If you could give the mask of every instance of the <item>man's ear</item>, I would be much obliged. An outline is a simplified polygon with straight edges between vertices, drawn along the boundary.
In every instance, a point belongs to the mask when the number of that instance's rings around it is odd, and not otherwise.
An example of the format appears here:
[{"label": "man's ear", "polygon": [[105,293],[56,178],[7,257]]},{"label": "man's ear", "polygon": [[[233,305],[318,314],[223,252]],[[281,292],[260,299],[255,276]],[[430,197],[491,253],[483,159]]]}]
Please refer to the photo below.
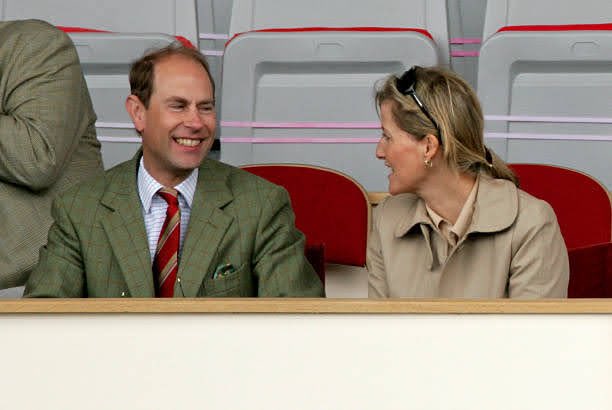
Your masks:
[{"label": "man's ear", "polygon": [[125,104],[126,109],[134,124],[136,130],[140,133],[144,130],[146,123],[146,109],[144,105],[140,99],[136,95],[130,94],[127,98]]}]

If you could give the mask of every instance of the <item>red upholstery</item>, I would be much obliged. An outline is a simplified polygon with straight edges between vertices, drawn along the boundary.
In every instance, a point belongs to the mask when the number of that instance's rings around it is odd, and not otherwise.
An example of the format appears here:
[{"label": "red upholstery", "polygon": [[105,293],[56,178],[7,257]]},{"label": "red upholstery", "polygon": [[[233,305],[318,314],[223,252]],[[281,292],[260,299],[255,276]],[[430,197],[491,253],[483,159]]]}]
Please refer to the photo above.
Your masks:
[{"label": "red upholstery", "polygon": [[612,30],[612,23],[605,23],[601,24],[577,24],[555,25],[526,25],[508,26],[500,28],[497,32],[512,31],[587,31],[608,30]]},{"label": "red upholstery", "polygon": [[267,164],[265,165],[250,165],[242,167],[248,171],[284,187],[289,193],[296,218],[296,226],[305,234],[308,244],[320,243],[324,245],[326,262],[360,266],[365,266],[366,243],[369,225],[369,204],[366,193],[358,183],[345,175],[329,169],[293,164]]},{"label": "red upholstery", "polygon": [[[98,33],[109,33],[109,31],[94,29],[78,27],[61,26],[57,26],[57,28],[67,33],[89,32]],[[182,36],[173,36],[186,47],[191,48],[195,48],[193,44],[186,38]]]},{"label": "red upholstery", "polygon": [[109,31],[94,29],[84,28],[80,27],[64,26],[57,26],[57,28],[67,33],[74,32],[99,32],[104,33]]},{"label": "red upholstery", "polygon": [[568,293],[569,298],[612,298],[612,243],[608,243],[593,245],[569,250],[570,273],[571,271]]},{"label": "red upholstery", "polygon": [[568,249],[610,242],[612,238],[612,211],[608,192],[602,185],[590,176],[574,170],[550,165],[532,164],[509,164],[520,180],[520,185],[523,190],[549,203],[555,211],[566,245]]},{"label": "red upholstery", "polygon": [[568,296],[574,298],[585,298],[612,297],[612,210],[607,190],[592,177],[574,170],[550,165],[528,164],[509,164],[519,178],[522,190],[548,202],[555,211],[568,251],[570,267],[570,277]]},{"label": "red upholstery", "polygon": [[[329,32],[333,31],[338,32],[385,32],[410,31],[417,32],[431,39],[433,39],[432,35],[427,30],[420,28],[403,28],[381,27],[297,27],[295,28],[273,28],[248,31],[248,33],[257,32],[273,32],[277,33],[282,32],[286,33],[289,32]],[[226,42],[226,46],[237,37],[246,33],[244,32],[240,33],[236,33],[230,40]]]}]

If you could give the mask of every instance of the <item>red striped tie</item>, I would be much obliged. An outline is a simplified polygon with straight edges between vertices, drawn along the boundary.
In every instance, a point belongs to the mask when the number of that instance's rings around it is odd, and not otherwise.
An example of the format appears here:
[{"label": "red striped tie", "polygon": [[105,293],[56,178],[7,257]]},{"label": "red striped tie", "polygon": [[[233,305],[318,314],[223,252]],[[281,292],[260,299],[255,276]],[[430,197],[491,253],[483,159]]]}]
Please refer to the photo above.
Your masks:
[{"label": "red striped tie", "polygon": [[153,271],[156,288],[156,297],[173,297],[174,289],[178,268],[178,255],[180,236],[180,210],[178,204],[178,197],[176,191],[166,188],[162,188],[158,193],[168,204],[165,221],[161,230],[156,250],[153,266]]}]

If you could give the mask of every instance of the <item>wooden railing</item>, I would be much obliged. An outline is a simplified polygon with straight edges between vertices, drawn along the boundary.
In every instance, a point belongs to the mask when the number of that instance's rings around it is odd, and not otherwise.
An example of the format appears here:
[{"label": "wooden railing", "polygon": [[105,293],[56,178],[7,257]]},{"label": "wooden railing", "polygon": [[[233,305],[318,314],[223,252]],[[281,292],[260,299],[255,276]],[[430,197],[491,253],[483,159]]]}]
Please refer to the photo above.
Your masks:
[{"label": "wooden railing", "polygon": [[378,300],[356,299],[300,299],[263,298],[221,299],[208,298],[203,299],[38,299],[0,300],[0,314],[66,313],[222,313],[339,314],[355,313],[364,314],[554,314],[612,314],[612,299],[557,299],[530,301],[520,300],[496,300],[400,299]]}]

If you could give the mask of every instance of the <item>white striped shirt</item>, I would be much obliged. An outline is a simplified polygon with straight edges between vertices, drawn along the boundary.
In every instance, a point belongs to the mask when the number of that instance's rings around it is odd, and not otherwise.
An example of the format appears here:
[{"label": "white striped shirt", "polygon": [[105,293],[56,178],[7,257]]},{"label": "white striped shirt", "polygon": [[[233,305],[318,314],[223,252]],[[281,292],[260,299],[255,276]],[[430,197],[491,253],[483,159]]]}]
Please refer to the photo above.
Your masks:
[{"label": "white striped shirt", "polygon": [[[138,171],[137,184],[139,196],[141,201],[143,218],[147,235],[151,259],[153,262],[160,233],[166,217],[166,213],[168,205],[166,201],[157,193],[163,186],[152,177],[145,168],[141,157]],[[179,206],[181,214],[180,231],[179,256],[181,255],[183,244],[189,221],[193,199],[198,178],[198,170],[197,168],[182,182],[173,188],[178,191]]]}]

